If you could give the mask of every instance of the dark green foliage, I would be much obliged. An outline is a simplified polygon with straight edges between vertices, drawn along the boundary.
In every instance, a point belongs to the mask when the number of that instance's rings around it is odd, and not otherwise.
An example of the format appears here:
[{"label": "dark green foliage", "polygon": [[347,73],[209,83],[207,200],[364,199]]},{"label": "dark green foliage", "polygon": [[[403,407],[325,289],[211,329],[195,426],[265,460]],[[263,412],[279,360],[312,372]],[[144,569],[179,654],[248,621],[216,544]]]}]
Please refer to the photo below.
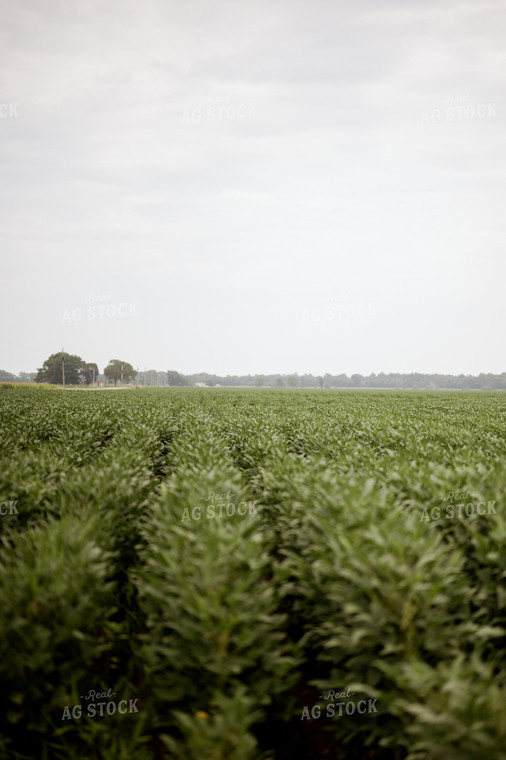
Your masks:
[{"label": "dark green foliage", "polygon": [[178,372],[173,370],[167,370],[167,384],[170,386],[187,386],[191,384],[189,380]]},{"label": "dark green foliage", "polygon": [[[94,664],[111,647],[106,625],[114,612],[112,584],[107,580],[111,570],[112,553],[99,545],[100,524],[96,516],[91,514],[83,519],[65,516],[16,535],[0,549],[0,667],[2,687],[0,717],[3,734],[17,740],[23,747],[27,732],[40,739],[47,738],[57,725],[73,685],[89,676]],[[19,749],[15,742],[11,749]]]},{"label": "dark green foliage", "polygon": [[110,381],[114,381],[115,386],[118,381],[125,383],[128,383],[135,378],[137,372],[130,363],[120,360],[114,359],[109,361],[109,363],[104,370],[104,374]]},{"label": "dark green foliage", "polygon": [[[34,382],[40,383],[63,384],[63,369],[65,373],[65,381],[66,385],[72,385],[80,383],[83,379],[87,383],[91,382],[91,371],[93,367],[98,374],[98,369],[96,364],[88,364],[83,361],[81,357],[63,352],[58,352],[48,357],[41,368],[39,368]],[[64,361],[62,366],[62,356]]]},{"label": "dark green foliage", "polygon": [[[175,758],[189,760],[287,760],[291,758],[361,760],[506,760],[506,524],[503,501],[506,481],[505,433],[506,405],[501,393],[472,394],[282,390],[166,389],[74,391],[10,387],[0,397],[0,503],[16,503],[16,511],[0,517],[0,757],[114,760]],[[98,688],[139,700],[139,713],[61,722],[63,707],[78,703],[83,692]],[[323,692],[340,688],[377,701],[377,711],[301,721],[303,706],[324,705]],[[463,504],[493,504],[489,513],[447,517],[447,510]],[[242,516],[237,505],[252,505]]]}]

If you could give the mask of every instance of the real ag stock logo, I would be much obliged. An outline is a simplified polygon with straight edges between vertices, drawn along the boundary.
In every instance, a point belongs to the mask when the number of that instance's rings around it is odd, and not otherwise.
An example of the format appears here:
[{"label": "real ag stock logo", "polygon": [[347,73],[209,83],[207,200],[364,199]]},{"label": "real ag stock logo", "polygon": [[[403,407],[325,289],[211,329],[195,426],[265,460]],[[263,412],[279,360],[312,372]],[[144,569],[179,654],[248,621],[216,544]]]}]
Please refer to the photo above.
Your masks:
[{"label": "real ag stock logo", "polygon": [[498,103],[480,103],[476,105],[471,103],[470,92],[463,94],[450,94],[444,100],[445,108],[435,108],[423,111],[421,119],[422,124],[447,122],[464,121],[475,119],[495,118],[497,115],[496,108]]},{"label": "real ag stock logo", "polygon": [[[333,689],[327,691],[325,695],[320,695],[319,699],[328,703],[324,705],[325,711],[324,717],[328,718],[332,718],[337,715],[340,717],[344,715],[352,715],[356,712],[362,715],[366,713],[377,713],[376,704],[378,698],[369,698],[360,700],[356,703],[348,698],[353,696],[357,693],[348,690],[341,692]],[[320,718],[322,714],[322,708],[319,701],[311,706],[304,706],[300,720],[316,720]],[[343,699],[347,701],[335,701]]]},{"label": "real ag stock logo", "polygon": [[134,316],[138,316],[138,306],[137,302],[114,302],[112,292],[104,293],[105,294],[90,293],[83,303],[87,304],[84,309],[81,307],[76,307],[72,309],[66,308],[63,313],[62,322],[80,322],[84,320],[89,321],[129,317]]},{"label": "real ag stock logo", "polygon": [[230,102],[230,92],[225,95],[211,95],[205,96],[201,99],[206,105],[203,107],[194,108],[185,110],[181,119],[181,124],[196,124],[205,121],[209,122],[231,120],[241,120],[257,117],[256,103],[244,103],[237,105]]},{"label": "real ag stock logo", "polygon": [[496,500],[486,502],[482,501],[475,503],[469,500],[471,497],[469,491],[465,492],[457,492],[449,491],[441,501],[443,505],[446,504],[446,509],[442,506],[435,506],[429,511],[428,507],[423,508],[420,521],[431,521],[443,519],[450,519],[466,517],[470,517],[476,514],[481,516],[493,514],[498,514],[495,508]]},{"label": "real ag stock logo", "polygon": [[19,103],[0,103],[0,118],[7,118],[18,117],[18,110]]},{"label": "real ag stock logo", "polygon": [[349,320],[365,318],[377,316],[376,302],[351,300],[349,290],[348,292],[337,294],[332,294],[325,299],[320,305],[304,309],[300,321],[303,323],[318,323],[324,321],[342,320],[343,319]]},{"label": "real ag stock logo", "polygon": [[[86,710],[85,716],[91,718],[107,715],[113,716],[116,712],[123,715],[127,713],[138,713],[137,704],[139,698],[133,699],[111,700],[110,698],[116,695],[116,692],[111,692],[111,688],[106,692],[99,692],[91,689],[86,696],[80,696],[80,699],[87,703],[85,706]],[[61,720],[80,719],[83,715],[83,707],[80,703],[71,707],[65,705]]]},{"label": "real ag stock logo", "polygon": [[0,503],[0,515],[3,516],[7,515],[18,514],[17,504],[17,500],[15,501],[6,501]]},{"label": "real ag stock logo", "polygon": [[230,489],[227,493],[218,494],[211,490],[206,496],[201,498],[201,501],[209,502],[206,507],[198,505],[191,508],[184,508],[181,521],[199,521],[203,515],[209,519],[228,517],[232,517],[236,514],[241,516],[250,515],[257,515],[256,506],[257,499],[249,502],[243,501],[237,505],[231,499],[231,493]]}]

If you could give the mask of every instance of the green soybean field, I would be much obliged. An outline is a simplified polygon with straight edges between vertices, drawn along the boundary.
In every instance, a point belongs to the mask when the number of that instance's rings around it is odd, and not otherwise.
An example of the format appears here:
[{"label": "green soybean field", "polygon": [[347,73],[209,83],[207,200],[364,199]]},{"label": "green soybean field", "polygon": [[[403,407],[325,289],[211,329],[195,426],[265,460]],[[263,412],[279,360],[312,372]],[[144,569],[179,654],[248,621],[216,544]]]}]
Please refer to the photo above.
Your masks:
[{"label": "green soybean field", "polygon": [[162,760],[327,760],[506,760],[506,526],[504,502],[506,479],[506,397],[500,392],[359,391],[196,388],[130,389],[120,392],[0,386],[0,757],[16,760]]}]

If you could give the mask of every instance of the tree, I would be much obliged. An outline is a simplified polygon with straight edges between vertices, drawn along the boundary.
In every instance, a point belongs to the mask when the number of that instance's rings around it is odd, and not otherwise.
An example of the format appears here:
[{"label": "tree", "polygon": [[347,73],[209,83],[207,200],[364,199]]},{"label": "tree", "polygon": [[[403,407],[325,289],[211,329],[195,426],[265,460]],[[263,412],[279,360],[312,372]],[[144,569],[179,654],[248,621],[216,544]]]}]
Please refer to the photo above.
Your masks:
[{"label": "tree", "polygon": [[97,380],[99,373],[98,367],[96,363],[84,363],[82,370],[82,374],[84,378],[87,385],[90,385],[92,382]]},{"label": "tree", "polygon": [[[35,382],[42,382],[54,384],[63,384],[62,369],[62,352],[58,352],[50,356],[39,369],[35,378]],[[79,384],[82,378],[82,374],[84,363],[80,356],[63,353],[66,384]]]},{"label": "tree", "polygon": [[255,378],[255,386],[258,387],[262,387],[264,384],[264,375],[256,375]]},{"label": "tree", "polygon": [[104,374],[109,381],[114,381],[115,386],[117,384],[118,380],[127,383],[134,379],[137,373],[133,366],[127,362],[115,359],[117,360],[110,360],[109,364],[104,370]]},{"label": "tree", "polygon": [[287,376],[287,385],[292,388],[299,387],[299,380],[298,375],[299,374],[295,373]]},{"label": "tree", "polygon": [[284,381],[282,377],[278,375],[277,377],[276,375],[276,382],[275,380],[276,386],[277,387],[284,387]]},{"label": "tree", "polygon": [[17,379],[16,375],[15,375],[4,370],[0,370],[0,382],[12,381],[16,381]]},{"label": "tree", "polygon": [[158,374],[155,369],[151,369],[144,372],[144,384],[153,387],[158,385]]},{"label": "tree", "polygon": [[189,381],[182,375],[178,371],[168,370],[167,373],[167,380],[169,386],[189,386]]}]

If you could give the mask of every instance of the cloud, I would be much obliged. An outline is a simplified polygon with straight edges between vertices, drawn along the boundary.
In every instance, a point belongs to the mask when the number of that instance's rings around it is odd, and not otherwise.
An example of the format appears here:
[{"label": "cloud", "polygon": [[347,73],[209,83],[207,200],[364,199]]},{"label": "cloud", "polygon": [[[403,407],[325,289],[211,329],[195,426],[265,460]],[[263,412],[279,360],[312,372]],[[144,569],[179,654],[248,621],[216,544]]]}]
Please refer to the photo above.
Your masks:
[{"label": "cloud", "polygon": [[[134,364],[196,370],[239,372],[268,371],[277,356],[285,370],[369,372],[383,370],[502,371],[497,353],[504,275],[503,179],[505,52],[503,3],[367,1],[338,6],[329,0],[244,3],[168,2],[33,2],[4,7],[0,36],[0,103],[18,103],[19,116],[0,119],[0,219],[6,276],[0,316],[7,325],[16,313],[25,347],[18,355],[16,340],[2,346],[5,369],[34,369],[61,341],[60,313],[92,291],[117,293],[117,297],[146,304],[133,324],[66,326],[65,340],[75,341],[74,352],[107,361],[121,341]],[[323,293],[349,288],[357,301],[372,300],[378,305],[378,319],[298,328],[300,303],[319,303]],[[448,118],[447,107],[468,95],[467,105],[497,104],[485,117]]]}]

